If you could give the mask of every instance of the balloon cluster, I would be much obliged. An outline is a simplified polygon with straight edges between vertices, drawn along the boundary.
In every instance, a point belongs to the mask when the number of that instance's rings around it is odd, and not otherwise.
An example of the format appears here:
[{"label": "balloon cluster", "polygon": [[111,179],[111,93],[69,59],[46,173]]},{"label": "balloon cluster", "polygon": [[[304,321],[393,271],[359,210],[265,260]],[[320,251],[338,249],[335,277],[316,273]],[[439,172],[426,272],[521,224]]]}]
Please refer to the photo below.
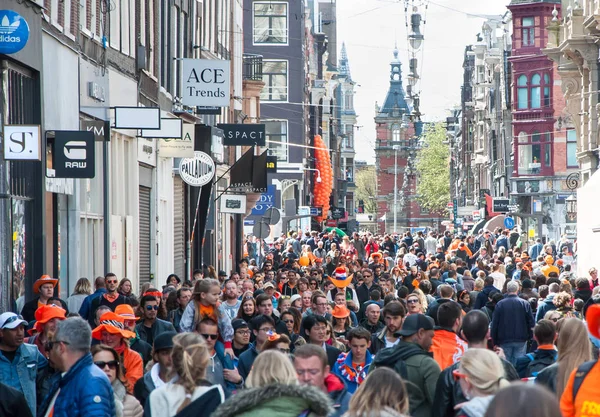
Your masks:
[{"label": "balloon cluster", "polygon": [[[315,161],[315,166],[319,171],[315,173],[313,193],[314,197],[314,203],[317,207],[321,207],[323,216],[317,217],[317,222],[322,222],[327,216],[327,214],[330,208],[330,197],[333,187],[333,174],[329,152],[325,144],[320,135],[316,135],[314,139],[315,153],[316,163]],[[320,182],[316,179],[320,177]]]}]

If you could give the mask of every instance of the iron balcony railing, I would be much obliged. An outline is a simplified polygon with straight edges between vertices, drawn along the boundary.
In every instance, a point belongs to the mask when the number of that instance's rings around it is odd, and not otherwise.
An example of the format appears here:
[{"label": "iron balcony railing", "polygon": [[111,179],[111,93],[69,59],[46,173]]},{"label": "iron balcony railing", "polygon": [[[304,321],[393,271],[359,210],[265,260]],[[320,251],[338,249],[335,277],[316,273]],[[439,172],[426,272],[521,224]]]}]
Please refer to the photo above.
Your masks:
[{"label": "iron balcony railing", "polygon": [[263,56],[256,54],[243,54],[243,80],[259,81],[263,81]]}]

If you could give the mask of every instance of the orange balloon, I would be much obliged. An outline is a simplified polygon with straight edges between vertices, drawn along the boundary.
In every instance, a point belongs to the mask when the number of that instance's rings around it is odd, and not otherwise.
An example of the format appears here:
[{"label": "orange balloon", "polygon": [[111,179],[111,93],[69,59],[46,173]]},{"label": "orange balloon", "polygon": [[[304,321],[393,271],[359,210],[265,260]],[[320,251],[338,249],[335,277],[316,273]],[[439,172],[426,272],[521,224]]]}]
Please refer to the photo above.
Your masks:
[{"label": "orange balloon", "polygon": [[310,262],[309,258],[307,256],[303,256],[299,258],[299,264],[304,267],[308,266]]}]

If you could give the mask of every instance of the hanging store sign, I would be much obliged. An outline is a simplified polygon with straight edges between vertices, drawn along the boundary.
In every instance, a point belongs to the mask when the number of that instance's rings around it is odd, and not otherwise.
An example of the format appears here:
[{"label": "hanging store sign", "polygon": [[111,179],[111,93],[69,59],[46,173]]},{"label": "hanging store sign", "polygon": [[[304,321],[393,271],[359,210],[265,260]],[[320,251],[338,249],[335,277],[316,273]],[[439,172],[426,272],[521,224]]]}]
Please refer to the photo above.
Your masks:
[{"label": "hanging store sign", "polygon": [[223,144],[229,146],[249,146],[253,145],[266,146],[265,125],[263,124],[217,124],[217,127],[223,130]]},{"label": "hanging store sign", "polygon": [[197,151],[194,154],[194,158],[185,158],[180,161],[179,168],[179,174],[183,180],[183,181],[192,186],[197,187],[203,186],[211,182],[215,175],[216,169],[213,159],[207,154],[203,152]]},{"label": "hanging store sign", "polygon": [[246,214],[246,195],[230,195],[224,194],[220,199],[220,213],[241,214]]},{"label": "hanging store sign", "polygon": [[0,10],[0,54],[12,54],[20,51],[25,47],[29,38],[30,31],[29,26],[25,19],[17,13],[11,10]]},{"label": "hanging store sign", "polygon": [[104,121],[92,120],[80,120],[80,126],[81,130],[92,132],[94,135],[95,141],[106,141],[110,140],[110,134],[108,134],[110,130],[109,123]]},{"label": "hanging store sign", "polygon": [[228,107],[230,99],[230,61],[224,60],[194,59],[182,59],[182,69],[181,88],[180,95],[182,99],[182,104],[187,106],[220,107]]},{"label": "hanging store sign", "polygon": [[53,150],[52,168],[54,169],[54,178],[95,178],[95,144],[94,133],[87,131],[55,131]]},{"label": "hanging store sign", "polygon": [[159,156],[166,158],[170,157],[177,158],[194,158],[194,135],[195,125],[191,124],[183,124],[182,131],[182,135],[181,139],[168,139],[160,140]]},{"label": "hanging store sign", "polygon": [[507,213],[509,212],[509,208],[510,200],[508,199],[499,198],[495,198],[493,199],[492,208],[492,212],[502,214]]},{"label": "hanging store sign", "polygon": [[4,154],[4,158],[7,160],[41,160],[41,134],[39,125],[5,125],[3,128]]},{"label": "hanging store sign", "polygon": [[267,172],[270,173],[277,173],[277,158],[276,156],[268,155],[267,158],[266,162]]}]

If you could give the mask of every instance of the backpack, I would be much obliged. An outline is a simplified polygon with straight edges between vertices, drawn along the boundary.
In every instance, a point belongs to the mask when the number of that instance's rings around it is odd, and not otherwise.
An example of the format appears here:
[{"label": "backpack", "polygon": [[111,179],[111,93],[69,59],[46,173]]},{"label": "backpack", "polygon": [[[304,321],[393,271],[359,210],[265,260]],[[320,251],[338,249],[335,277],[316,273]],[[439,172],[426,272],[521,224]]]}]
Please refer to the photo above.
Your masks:
[{"label": "backpack", "polygon": [[578,367],[576,371],[573,386],[573,390],[572,394],[573,402],[574,403],[578,392],[583,382],[587,375],[591,370],[597,362],[595,361],[590,361],[584,363]]},{"label": "backpack", "polygon": [[537,377],[538,373],[547,367],[555,363],[559,353],[555,351],[553,356],[549,357],[545,356],[541,358],[536,358],[533,353],[529,353],[525,355],[531,360],[527,367],[525,376],[526,378],[533,377]]}]

